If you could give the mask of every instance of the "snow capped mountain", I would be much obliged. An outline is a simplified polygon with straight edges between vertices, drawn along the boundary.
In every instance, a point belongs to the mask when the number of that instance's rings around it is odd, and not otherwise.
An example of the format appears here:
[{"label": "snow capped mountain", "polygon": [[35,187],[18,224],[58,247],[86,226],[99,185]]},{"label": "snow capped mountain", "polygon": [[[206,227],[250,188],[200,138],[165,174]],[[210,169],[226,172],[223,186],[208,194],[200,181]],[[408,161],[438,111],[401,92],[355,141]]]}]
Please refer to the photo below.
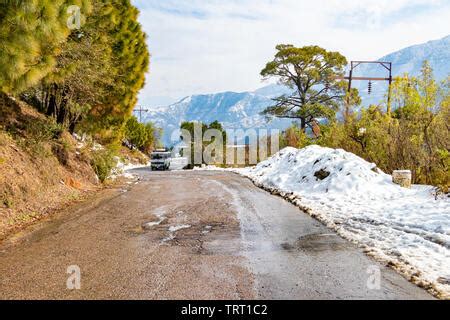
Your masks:
[{"label": "snow capped mountain", "polygon": [[450,72],[450,34],[442,39],[430,41],[426,43],[412,46],[390,54],[380,59],[393,62],[394,70],[394,75],[400,75],[407,72],[413,75],[417,75],[419,74],[424,60],[428,60],[432,68],[433,68],[436,79],[441,80],[448,76]]},{"label": "snow capped mountain", "polygon": [[177,130],[183,121],[200,121],[208,124],[217,120],[227,129],[273,129],[271,128],[283,129],[289,126],[293,120],[279,119],[275,119],[269,122],[264,116],[260,115],[261,111],[273,104],[272,98],[276,97],[288,92],[288,89],[282,86],[274,85],[270,85],[252,92],[226,92],[214,94],[200,95],[195,95],[187,97],[174,104],[166,107],[150,110],[145,116],[144,121],[151,121],[164,130],[162,139],[165,145],[170,145],[175,141],[170,141],[173,133],[178,138]]},{"label": "snow capped mountain", "polygon": [[[224,92],[215,94],[195,95],[187,97],[171,105],[150,110],[145,116],[144,121],[151,121],[164,130],[164,134],[162,138],[164,144],[171,145],[171,135],[178,130],[182,121],[199,121],[209,123],[218,120],[227,129],[271,129],[286,129],[293,121],[288,119],[275,119],[269,122],[259,113],[267,107],[273,104],[272,98],[291,92],[288,88],[273,84],[251,92]],[[419,75],[424,60],[428,60],[437,79],[442,80],[450,74],[450,36],[440,39],[409,47],[380,58],[379,61],[389,61],[393,63],[393,77],[407,72],[412,75]],[[367,95],[367,81],[354,82],[354,86],[359,89],[363,100],[363,106],[376,103],[382,103],[386,100],[387,82],[374,82],[372,94]],[[370,76],[383,77],[388,75],[387,70],[380,66],[372,65],[362,65],[355,69],[354,76]],[[175,133],[175,138],[179,135]]]},{"label": "snow capped mountain", "polygon": [[[399,76],[405,73],[415,76],[420,74],[423,62],[428,60],[434,72],[435,77],[439,82],[449,76],[450,72],[450,35],[440,39],[427,42],[422,44],[411,46],[393,53],[387,55],[377,60],[381,61],[392,62],[393,76]],[[363,105],[376,104],[384,101],[388,86],[387,82],[373,82],[373,95],[367,95],[368,85],[366,81],[355,83],[355,87],[358,88],[363,99]],[[354,72],[354,76],[388,77],[388,71],[381,66],[373,65],[361,65],[356,68]]]}]

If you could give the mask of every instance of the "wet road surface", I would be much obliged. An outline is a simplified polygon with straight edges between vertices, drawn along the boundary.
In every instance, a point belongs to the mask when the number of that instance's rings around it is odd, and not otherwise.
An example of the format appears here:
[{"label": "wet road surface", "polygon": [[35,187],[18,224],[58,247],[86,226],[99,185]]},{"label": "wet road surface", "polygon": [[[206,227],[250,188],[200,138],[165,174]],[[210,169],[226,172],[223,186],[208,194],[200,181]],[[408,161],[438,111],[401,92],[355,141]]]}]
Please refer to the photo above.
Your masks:
[{"label": "wet road surface", "polygon": [[[31,232],[17,236],[0,246],[0,298],[5,299],[420,299],[432,298],[428,293],[408,281],[394,271],[374,261],[352,244],[342,239],[333,232],[289,203],[254,186],[249,180],[231,173],[206,171],[152,172],[145,168],[134,170],[140,177],[140,181],[123,188],[102,193],[92,201],[69,209],[50,222],[42,223]],[[67,290],[67,280],[72,285],[73,275],[66,272],[69,266],[78,266],[81,272],[79,290]]]}]

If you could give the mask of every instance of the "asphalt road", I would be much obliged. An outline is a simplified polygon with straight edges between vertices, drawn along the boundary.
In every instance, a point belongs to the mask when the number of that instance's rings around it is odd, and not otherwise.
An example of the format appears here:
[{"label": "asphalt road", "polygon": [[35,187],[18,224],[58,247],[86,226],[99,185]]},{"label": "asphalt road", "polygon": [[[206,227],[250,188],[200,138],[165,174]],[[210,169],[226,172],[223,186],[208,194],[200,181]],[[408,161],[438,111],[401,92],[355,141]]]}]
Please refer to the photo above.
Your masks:
[{"label": "asphalt road", "polygon": [[[254,186],[249,180],[230,173],[205,171],[151,172],[146,169],[138,169],[140,181],[119,189],[106,191],[90,202],[69,208],[49,222],[42,223],[32,231],[16,236],[0,246],[0,298],[5,299],[421,299],[432,299],[428,293],[409,282],[394,271],[374,261],[352,244],[342,239],[333,232],[289,203]],[[78,267],[80,271],[80,278],[74,272]],[[76,287],[79,282],[81,289],[67,289]]]}]

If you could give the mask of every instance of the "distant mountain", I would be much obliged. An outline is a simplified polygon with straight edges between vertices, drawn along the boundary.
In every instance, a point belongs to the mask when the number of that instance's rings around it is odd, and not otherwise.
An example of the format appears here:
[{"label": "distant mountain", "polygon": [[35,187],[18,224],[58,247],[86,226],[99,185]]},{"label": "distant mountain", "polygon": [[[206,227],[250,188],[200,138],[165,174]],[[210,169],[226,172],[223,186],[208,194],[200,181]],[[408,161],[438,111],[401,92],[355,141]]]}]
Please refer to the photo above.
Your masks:
[{"label": "distant mountain", "polygon": [[[171,145],[171,134],[180,127],[181,122],[194,120],[208,123],[218,120],[226,129],[271,128],[285,129],[291,124],[292,120],[282,119],[277,119],[267,122],[264,116],[260,116],[260,112],[273,103],[272,98],[288,93],[288,89],[279,85],[270,85],[252,92],[226,92],[214,94],[196,95],[187,97],[178,102],[168,106],[152,110],[146,114],[144,120],[153,122],[164,130],[163,142],[167,145]],[[413,75],[419,75],[423,60],[428,60],[433,68],[436,79],[441,80],[448,76],[450,72],[450,35],[442,39],[431,41],[423,44],[412,46],[390,54],[379,59],[381,61],[389,61],[393,63],[393,75],[397,76],[407,72]],[[371,95],[367,95],[367,82],[355,82],[354,86],[358,88],[363,99],[363,106],[384,101],[387,90],[387,83],[377,81],[373,85],[373,91]],[[366,75],[371,76],[386,76],[386,70],[381,67],[361,65],[355,71],[354,76]]]},{"label": "distant mountain", "polygon": [[179,129],[181,122],[186,121],[200,121],[208,124],[217,120],[227,129],[258,129],[287,128],[292,122],[291,120],[281,119],[277,119],[267,122],[266,118],[259,113],[273,103],[272,98],[276,97],[288,92],[285,87],[276,85],[270,85],[253,92],[226,92],[214,94],[198,95],[189,96],[172,105],[152,110],[145,114],[144,121],[152,121],[159,127],[163,128],[164,132],[162,139],[165,145],[170,145],[175,141],[171,141],[171,137],[174,132],[176,137],[178,136],[176,130]]},{"label": "distant mountain", "polygon": [[448,76],[450,72],[450,34],[442,39],[430,41],[426,43],[412,46],[390,54],[385,56],[380,59],[382,61],[389,61],[393,63],[395,75],[400,75],[407,72],[413,75],[419,75],[423,61],[428,60],[432,68],[433,68],[436,79],[441,80]]},{"label": "distant mountain", "polygon": [[[377,60],[381,61],[392,62],[393,66],[393,76],[399,76],[405,73],[416,76],[419,75],[424,61],[428,60],[434,71],[435,78],[440,81],[449,76],[450,72],[450,35],[440,39],[427,42],[422,44],[411,46],[393,53],[387,55]],[[365,81],[355,83],[355,87],[359,89],[365,106],[375,103],[384,102],[388,86],[386,82],[373,82],[373,94],[368,96],[367,91],[368,85]],[[377,77],[383,77],[388,75],[387,70],[381,66],[371,65],[361,65],[355,69],[354,77],[363,75]]]}]

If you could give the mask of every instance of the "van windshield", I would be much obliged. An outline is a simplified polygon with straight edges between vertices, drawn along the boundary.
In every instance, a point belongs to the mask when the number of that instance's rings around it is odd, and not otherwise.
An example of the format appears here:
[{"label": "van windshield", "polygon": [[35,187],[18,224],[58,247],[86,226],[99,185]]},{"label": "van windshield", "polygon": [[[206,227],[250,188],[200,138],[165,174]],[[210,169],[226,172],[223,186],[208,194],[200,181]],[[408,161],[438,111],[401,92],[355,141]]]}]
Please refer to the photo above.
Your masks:
[{"label": "van windshield", "polygon": [[170,154],[160,153],[154,153],[151,155],[151,159],[156,160],[166,159],[170,157]]}]

